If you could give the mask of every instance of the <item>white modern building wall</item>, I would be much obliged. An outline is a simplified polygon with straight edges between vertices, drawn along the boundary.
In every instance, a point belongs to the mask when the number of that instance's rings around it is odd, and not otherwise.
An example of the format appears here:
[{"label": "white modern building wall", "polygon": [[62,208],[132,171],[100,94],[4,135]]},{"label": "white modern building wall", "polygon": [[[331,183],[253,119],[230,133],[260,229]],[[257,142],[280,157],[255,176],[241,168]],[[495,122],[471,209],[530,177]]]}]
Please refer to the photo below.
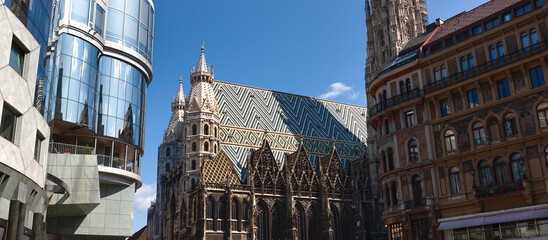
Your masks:
[{"label": "white modern building wall", "polygon": [[6,4],[4,0],[0,0],[0,123],[0,239],[45,239],[44,218],[48,197],[45,189],[46,181],[47,152],[50,133],[49,127],[39,111],[33,106],[40,51],[40,45],[17,15]]}]

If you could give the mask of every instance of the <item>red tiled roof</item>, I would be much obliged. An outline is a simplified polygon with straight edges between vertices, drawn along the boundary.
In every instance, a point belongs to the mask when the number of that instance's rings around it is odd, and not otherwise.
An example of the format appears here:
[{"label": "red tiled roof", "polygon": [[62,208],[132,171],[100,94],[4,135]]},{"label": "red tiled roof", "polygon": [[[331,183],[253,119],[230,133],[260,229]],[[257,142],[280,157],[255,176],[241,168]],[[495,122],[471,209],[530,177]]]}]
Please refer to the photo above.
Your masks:
[{"label": "red tiled roof", "polygon": [[525,3],[529,1],[519,0],[492,0],[469,11],[465,11],[458,14],[444,21],[444,22],[440,28],[430,41],[430,43],[436,42],[438,40],[446,37],[453,34],[458,31],[467,28],[481,20],[506,9],[515,4],[521,2]]}]

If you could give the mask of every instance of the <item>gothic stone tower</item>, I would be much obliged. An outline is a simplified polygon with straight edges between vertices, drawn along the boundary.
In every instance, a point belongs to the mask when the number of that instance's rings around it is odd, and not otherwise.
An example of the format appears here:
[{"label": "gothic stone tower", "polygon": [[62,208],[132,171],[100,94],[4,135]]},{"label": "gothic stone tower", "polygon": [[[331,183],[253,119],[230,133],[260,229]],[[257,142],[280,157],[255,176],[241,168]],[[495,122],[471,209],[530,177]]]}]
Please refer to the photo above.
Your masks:
[{"label": "gothic stone tower", "polygon": [[202,45],[200,58],[197,67],[193,68],[190,77],[191,89],[186,108],[186,115],[184,123],[184,133],[186,153],[183,158],[183,163],[185,171],[184,181],[185,183],[185,192],[187,192],[198,183],[200,176],[200,170],[205,160],[212,160],[219,149],[220,141],[218,137],[220,118],[219,112],[212,85],[214,81],[214,77],[213,68],[207,65],[204,52],[204,46]]},{"label": "gothic stone tower", "polygon": [[[423,33],[428,20],[427,15],[426,0],[365,0],[365,7],[367,34],[367,56],[365,72],[366,89],[373,80],[398,54],[404,47],[410,39]],[[369,189],[366,197],[369,204],[366,211],[370,213],[369,217],[375,218],[380,220],[383,209],[381,190],[378,183],[379,171],[379,167],[376,160],[377,158],[375,137],[371,128],[368,123],[368,142],[369,180],[365,180],[369,184],[363,188]],[[368,237],[374,239],[381,238],[385,233],[385,229],[381,226],[380,221],[376,221],[379,222],[378,226],[368,226]],[[367,95],[367,103],[374,102],[374,96]]]},{"label": "gothic stone tower", "polygon": [[179,88],[176,96],[172,98],[171,103],[172,115],[167,129],[164,133],[163,142],[158,148],[157,186],[157,191],[155,203],[148,210],[148,229],[147,239],[152,240],[157,240],[164,239],[163,230],[165,228],[166,206],[166,183],[168,174],[180,165],[184,154],[183,141],[183,126],[185,114],[185,100],[182,82],[182,76],[179,79]]},{"label": "gothic stone tower", "polygon": [[365,5],[367,36],[367,49],[366,72],[365,79],[367,84],[392,60],[396,57],[400,50],[404,47],[408,40],[424,32],[428,20],[427,15],[426,0],[370,0],[366,0]]}]

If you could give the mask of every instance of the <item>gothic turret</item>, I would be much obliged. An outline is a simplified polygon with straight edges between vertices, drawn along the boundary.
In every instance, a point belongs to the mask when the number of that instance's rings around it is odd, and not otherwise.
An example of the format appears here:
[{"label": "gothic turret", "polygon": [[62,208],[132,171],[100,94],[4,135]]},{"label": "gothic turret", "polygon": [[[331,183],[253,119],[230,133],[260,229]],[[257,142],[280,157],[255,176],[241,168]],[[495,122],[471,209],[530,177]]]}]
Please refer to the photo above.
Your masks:
[{"label": "gothic turret", "polygon": [[206,60],[204,51],[205,49],[202,42],[200,58],[197,67],[193,67],[190,74],[191,90],[186,103],[184,128],[185,130],[185,146],[187,154],[184,157],[183,161],[185,165],[185,187],[187,191],[193,188],[195,183],[199,182],[200,172],[204,162],[212,160],[219,150],[220,142],[218,136],[220,119],[219,112],[213,89],[214,76],[212,67],[208,66]]},{"label": "gothic turret", "polygon": [[185,114],[185,109],[184,111],[185,104],[185,100],[182,81],[182,76],[180,76],[179,81],[179,88],[176,96],[172,97],[171,104],[172,114],[170,122],[168,128],[165,133],[163,143],[175,140],[182,141],[183,139],[183,125]]}]

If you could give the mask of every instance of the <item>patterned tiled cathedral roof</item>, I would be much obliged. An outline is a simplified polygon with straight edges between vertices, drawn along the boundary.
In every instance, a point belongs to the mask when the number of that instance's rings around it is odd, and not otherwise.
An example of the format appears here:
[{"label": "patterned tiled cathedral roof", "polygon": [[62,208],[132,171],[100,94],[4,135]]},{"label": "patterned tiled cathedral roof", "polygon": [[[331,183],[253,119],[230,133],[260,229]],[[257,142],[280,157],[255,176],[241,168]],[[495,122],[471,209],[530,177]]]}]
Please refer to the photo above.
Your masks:
[{"label": "patterned tiled cathedral roof", "polygon": [[302,138],[302,144],[314,166],[316,167],[318,159],[330,154],[334,142],[338,154],[344,163],[360,158],[365,154],[365,143],[367,136],[365,107],[341,103],[240,85],[226,82],[213,81],[213,89],[221,118],[221,127],[219,136],[222,141],[222,148],[235,167],[238,175],[245,181],[245,172],[246,162],[251,149],[257,149],[262,146],[263,139],[267,139],[270,144],[278,165],[283,168],[284,155],[293,153],[297,150]]},{"label": "patterned tiled cathedral roof", "polygon": [[204,161],[202,168],[202,178],[204,183],[217,184],[226,184],[227,180],[232,185],[241,185],[241,183],[228,157],[224,151],[220,151],[213,160]]}]

